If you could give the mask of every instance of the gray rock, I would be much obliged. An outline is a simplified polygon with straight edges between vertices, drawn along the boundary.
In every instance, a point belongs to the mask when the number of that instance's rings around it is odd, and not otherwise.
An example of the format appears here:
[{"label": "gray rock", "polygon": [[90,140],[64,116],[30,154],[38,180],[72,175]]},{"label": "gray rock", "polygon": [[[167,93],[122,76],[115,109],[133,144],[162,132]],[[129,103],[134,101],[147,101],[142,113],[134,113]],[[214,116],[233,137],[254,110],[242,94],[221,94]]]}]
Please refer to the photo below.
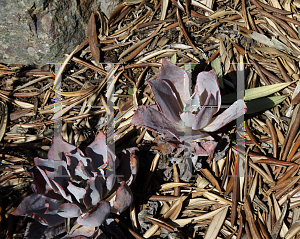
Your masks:
[{"label": "gray rock", "polygon": [[98,2],[102,2],[100,3],[101,5],[101,10],[104,14],[105,12],[106,17],[109,18],[111,14],[116,7],[119,3],[119,2],[123,2],[122,1],[116,0],[100,0],[100,1],[98,0]]},{"label": "gray rock", "polygon": [[0,41],[0,63],[15,64],[34,65],[38,67],[50,63],[62,62],[65,58],[64,54],[67,54],[73,51],[77,45],[81,43],[86,37],[87,24],[91,13],[101,9],[103,13],[109,17],[114,8],[116,7],[119,1],[115,0],[55,0],[51,1],[47,0],[25,0],[19,1],[5,0],[0,0],[0,30],[1,34]]}]

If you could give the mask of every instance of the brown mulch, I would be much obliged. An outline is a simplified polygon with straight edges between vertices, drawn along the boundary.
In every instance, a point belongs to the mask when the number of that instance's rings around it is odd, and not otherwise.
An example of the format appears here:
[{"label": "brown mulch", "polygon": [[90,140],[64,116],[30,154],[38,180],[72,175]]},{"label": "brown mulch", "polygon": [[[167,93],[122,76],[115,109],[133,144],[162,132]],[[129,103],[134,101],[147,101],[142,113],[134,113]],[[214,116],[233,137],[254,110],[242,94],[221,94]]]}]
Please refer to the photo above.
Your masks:
[{"label": "brown mulch", "polygon": [[[61,101],[56,101],[55,89],[60,75],[54,65],[48,65],[40,69],[29,69],[22,65],[0,65],[0,155],[1,159],[0,192],[0,235],[6,238],[22,238],[27,223],[33,219],[11,216],[12,212],[24,197],[32,192],[30,187],[32,180],[24,168],[34,165],[34,157],[46,158],[54,132],[54,122],[55,106],[62,107],[62,137],[79,148],[90,142],[99,130],[106,130],[106,109],[107,77],[114,69],[115,85],[115,138],[107,141],[115,141],[116,151],[135,146],[139,147],[140,173],[133,187],[136,197],[132,207],[116,218],[129,237],[142,238],[242,238],[246,234],[248,238],[299,238],[299,188],[300,141],[299,130],[300,119],[299,100],[299,61],[300,51],[298,1],[286,1],[272,0],[261,2],[257,0],[245,1],[190,1],[145,0],[123,2],[108,20],[99,11],[91,15],[86,38],[66,59],[62,67]],[[238,63],[245,62],[245,89],[257,88],[252,99],[246,100],[252,111],[244,117],[245,134],[242,125],[228,124],[223,130],[231,141],[224,154],[214,153],[207,157],[199,157],[203,167],[197,171],[193,170],[193,176],[189,181],[185,181],[184,155],[175,149],[171,152],[165,141],[157,134],[143,128],[130,125],[136,99],[139,105],[153,104],[154,100],[146,81],[157,78],[162,58],[173,59],[181,67],[191,64],[193,81],[198,72],[218,68],[222,97],[236,92]],[[263,95],[260,86],[268,86],[269,95]],[[236,133],[245,138],[244,142],[236,142]],[[240,170],[245,170],[243,176],[236,166],[241,165]],[[252,100],[259,100],[254,105],[250,106]],[[280,88],[277,84],[289,83]]]}]

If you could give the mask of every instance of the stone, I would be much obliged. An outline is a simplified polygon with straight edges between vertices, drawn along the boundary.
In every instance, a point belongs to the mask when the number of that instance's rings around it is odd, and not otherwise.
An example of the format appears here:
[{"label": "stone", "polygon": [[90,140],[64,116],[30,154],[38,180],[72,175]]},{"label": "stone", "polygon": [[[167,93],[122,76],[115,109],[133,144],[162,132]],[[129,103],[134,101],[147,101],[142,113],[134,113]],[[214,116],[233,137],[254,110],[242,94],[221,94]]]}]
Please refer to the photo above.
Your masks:
[{"label": "stone", "polygon": [[27,66],[31,66],[40,67],[48,63],[55,63],[62,62],[65,58],[64,54],[68,54],[74,50],[76,46],[86,39],[86,31],[89,18],[92,12],[101,11],[109,18],[110,15],[119,2],[118,0],[56,0],[52,1],[46,0],[20,0],[16,1],[8,0],[6,1],[0,1],[0,29],[1,33],[0,44],[0,63],[11,64],[23,64]]}]

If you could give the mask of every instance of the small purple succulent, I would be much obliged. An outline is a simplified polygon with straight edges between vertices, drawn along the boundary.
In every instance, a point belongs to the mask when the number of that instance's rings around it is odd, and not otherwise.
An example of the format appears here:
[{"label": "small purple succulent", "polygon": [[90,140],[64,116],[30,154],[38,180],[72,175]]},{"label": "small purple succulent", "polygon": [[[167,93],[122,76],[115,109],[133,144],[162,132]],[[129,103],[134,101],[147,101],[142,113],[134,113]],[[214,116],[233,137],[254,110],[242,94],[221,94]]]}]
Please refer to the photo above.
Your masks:
[{"label": "small purple succulent", "polygon": [[100,132],[92,143],[85,150],[87,156],[84,155],[80,149],[68,143],[60,136],[54,138],[51,146],[48,152],[48,159],[34,158],[35,166],[28,170],[35,180],[32,186],[34,193],[24,199],[12,214],[19,216],[27,216],[35,219],[43,225],[54,227],[64,223],[65,218],[77,218],[76,223],[82,226],[72,232],[73,236],[84,236],[90,238],[94,238],[97,228],[104,223],[111,212],[120,213],[131,205],[133,198],[130,186],[135,179],[137,172],[137,157],[133,152],[134,148],[128,149],[123,151],[119,160],[106,144],[106,137],[103,132]]},{"label": "small purple succulent", "polygon": [[238,100],[221,114],[214,116],[219,110],[221,105],[221,95],[215,70],[200,72],[197,77],[194,93],[191,94],[190,80],[186,72],[182,69],[163,58],[161,68],[157,79],[148,82],[157,104],[148,106],[139,106],[134,115],[131,124],[141,126],[155,132],[161,133],[167,138],[175,138],[181,142],[190,142],[192,145],[192,150],[195,155],[202,156],[208,155],[214,151],[217,143],[208,133],[216,131],[228,123],[244,114],[247,109],[246,105],[243,100]]}]

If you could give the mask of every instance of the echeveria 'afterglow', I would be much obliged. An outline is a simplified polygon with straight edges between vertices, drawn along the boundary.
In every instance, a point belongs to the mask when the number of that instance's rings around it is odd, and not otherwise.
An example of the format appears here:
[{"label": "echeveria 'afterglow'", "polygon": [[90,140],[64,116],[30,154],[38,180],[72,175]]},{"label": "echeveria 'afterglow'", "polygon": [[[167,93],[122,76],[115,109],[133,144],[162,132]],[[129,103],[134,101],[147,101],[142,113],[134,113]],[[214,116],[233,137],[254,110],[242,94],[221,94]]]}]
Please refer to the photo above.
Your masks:
[{"label": "echeveria 'afterglow'", "polygon": [[191,89],[190,80],[187,73],[182,69],[164,59],[163,58],[161,69],[157,79],[148,82],[157,104],[146,106],[139,106],[134,115],[131,124],[142,126],[156,132],[164,134],[165,137],[170,138],[174,137],[181,142],[186,141],[192,142],[194,153],[200,156],[209,155],[216,148],[217,142],[207,133],[216,131],[228,123],[244,114],[247,108],[243,100],[238,100],[221,114],[214,116],[219,110],[221,105],[221,95],[215,70],[199,72],[194,91],[191,95]]},{"label": "echeveria 'afterglow'", "polygon": [[[120,213],[126,209],[132,203],[133,197],[129,186],[134,181],[137,171],[137,158],[133,152],[133,149],[123,150],[120,161],[106,144],[106,137],[103,132],[100,132],[92,143],[85,149],[86,157],[81,150],[65,141],[61,136],[54,137],[51,147],[48,152],[48,159],[34,158],[35,166],[28,170],[32,175],[34,179],[33,189],[34,193],[24,199],[12,214],[32,217],[44,225],[52,227],[64,223],[64,218],[77,218],[77,223],[82,226],[77,231],[72,233],[86,236],[90,238],[91,231],[91,227],[98,227],[103,223],[111,212]],[[107,197],[116,191],[116,195],[111,200],[107,200]]]}]

